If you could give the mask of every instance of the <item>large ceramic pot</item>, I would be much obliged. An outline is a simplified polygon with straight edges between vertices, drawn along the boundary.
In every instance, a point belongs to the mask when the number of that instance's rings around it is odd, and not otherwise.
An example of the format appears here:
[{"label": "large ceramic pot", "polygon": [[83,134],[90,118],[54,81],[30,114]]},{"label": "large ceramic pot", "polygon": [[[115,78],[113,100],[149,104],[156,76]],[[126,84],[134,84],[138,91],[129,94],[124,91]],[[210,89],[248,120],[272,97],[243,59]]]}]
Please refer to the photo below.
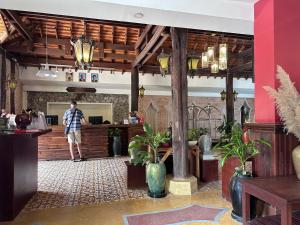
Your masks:
[{"label": "large ceramic pot", "polygon": [[113,139],[113,152],[115,157],[117,156],[121,156],[122,145],[121,144],[121,140],[120,136],[114,136]]},{"label": "large ceramic pot", "polygon": [[297,147],[293,149],[292,153],[292,157],[294,166],[296,173],[298,179],[300,180],[300,145],[298,146]]},{"label": "large ceramic pot", "polygon": [[[237,174],[233,176],[232,177],[229,186],[230,196],[231,194],[232,205],[233,209],[231,214],[232,218],[240,222],[244,221],[243,220],[242,213],[242,185],[241,181],[245,179],[252,179],[252,176],[249,174],[245,175]],[[251,197],[250,201],[251,209],[251,216],[250,214],[251,219],[254,219],[256,216],[256,199],[252,197]]]},{"label": "large ceramic pot", "polygon": [[165,196],[166,195],[165,191],[166,173],[166,168],[164,164],[165,163],[148,163],[146,169],[146,177],[148,185],[149,190],[148,195],[151,197],[156,198],[160,198]]}]

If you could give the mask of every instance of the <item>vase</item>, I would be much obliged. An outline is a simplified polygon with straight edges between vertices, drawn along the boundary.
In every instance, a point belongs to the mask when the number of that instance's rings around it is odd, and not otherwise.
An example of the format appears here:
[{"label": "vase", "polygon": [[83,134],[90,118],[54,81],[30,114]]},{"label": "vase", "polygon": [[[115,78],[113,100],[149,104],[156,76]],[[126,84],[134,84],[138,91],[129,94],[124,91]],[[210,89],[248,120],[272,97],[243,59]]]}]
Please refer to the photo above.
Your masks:
[{"label": "vase", "polygon": [[149,190],[148,194],[150,197],[157,198],[165,197],[166,195],[165,191],[166,173],[166,168],[164,164],[165,163],[148,163],[146,169],[146,177]]},{"label": "vase", "polygon": [[20,130],[24,130],[28,127],[27,126],[31,124],[31,117],[27,114],[24,112],[20,113],[22,114],[18,114],[15,118],[15,122],[17,126],[17,128],[22,129]]},{"label": "vase", "polygon": [[113,152],[115,157],[117,156],[121,156],[121,152],[122,148],[121,144],[121,140],[120,136],[114,136],[113,139]]},{"label": "vase", "polygon": [[292,153],[292,157],[295,171],[296,171],[297,178],[300,180],[300,145],[298,146],[297,147],[293,149]]},{"label": "vase", "polygon": [[[229,189],[232,203],[232,207],[233,209],[231,214],[232,218],[238,221],[239,222],[243,222],[242,209],[242,183],[241,181],[245,179],[252,179],[252,176],[249,174],[244,175],[240,174],[237,174],[232,176],[229,186]],[[256,199],[252,197],[251,196],[250,203],[251,208],[250,210],[251,214],[250,216],[253,220],[256,216]]]}]

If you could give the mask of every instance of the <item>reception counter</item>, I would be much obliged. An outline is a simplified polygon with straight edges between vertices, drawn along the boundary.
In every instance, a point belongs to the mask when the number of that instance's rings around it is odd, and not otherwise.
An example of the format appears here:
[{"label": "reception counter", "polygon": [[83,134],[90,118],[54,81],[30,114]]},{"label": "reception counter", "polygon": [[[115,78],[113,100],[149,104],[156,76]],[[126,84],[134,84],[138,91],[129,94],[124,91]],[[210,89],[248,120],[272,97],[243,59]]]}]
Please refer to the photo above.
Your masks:
[{"label": "reception counter", "polygon": [[[98,158],[110,156],[109,151],[109,143],[108,132],[109,128],[118,128],[121,133],[122,151],[122,155],[128,155],[128,144],[131,138],[136,135],[143,133],[143,129],[142,125],[116,125],[104,124],[102,125],[83,125],[81,130],[82,140],[82,149],[84,157],[89,158]],[[64,126],[57,125],[59,126],[51,126],[52,132],[48,134],[42,136],[38,138],[38,158],[41,160],[51,160],[70,159],[69,146],[64,134]],[[77,151],[74,152],[77,154]]]},{"label": "reception counter", "polygon": [[8,132],[0,131],[0,221],[6,221],[14,219],[26,204],[31,197],[36,193],[38,184],[37,180],[38,146],[38,136],[45,134],[52,130],[32,131],[28,131],[24,131]]}]

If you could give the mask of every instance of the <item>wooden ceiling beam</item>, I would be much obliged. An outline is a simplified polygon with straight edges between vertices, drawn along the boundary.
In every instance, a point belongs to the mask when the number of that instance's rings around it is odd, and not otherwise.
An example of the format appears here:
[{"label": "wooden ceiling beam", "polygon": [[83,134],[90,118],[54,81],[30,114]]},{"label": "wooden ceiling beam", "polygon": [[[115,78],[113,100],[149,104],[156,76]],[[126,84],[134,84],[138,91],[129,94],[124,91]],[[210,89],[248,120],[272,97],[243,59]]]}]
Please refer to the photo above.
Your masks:
[{"label": "wooden ceiling beam", "polygon": [[[93,62],[93,64],[92,68],[95,67],[99,68],[114,69],[122,71],[122,70],[126,71],[130,71],[131,69],[131,64],[129,63],[119,63],[113,62],[115,63],[109,62]],[[17,59],[20,65],[27,66],[40,66],[40,65],[45,63],[45,58],[32,58],[21,56],[22,57],[18,57]],[[48,61],[49,64],[68,65],[76,67],[75,66],[75,61],[72,59],[51,59],[52,58],[48,59]]]},{"label": "wooden ceiling beam", "polygon": [[24,23],[23,22],[16,12],[17,11],[12,10],[0,9],[1,14],[5,16],[3,17],[7,17],[6,18],[16,29],[26,40],[28,40],[32,41],[33,39],[33,37],[31,33]]},{"label": "wooden ceiling beam", "polygon": [[253,70],[253,62],[251,61],[240,65],[238,65],[230,69],[231,72],[237,73],[244,72],[248,72]]},{"label": "wooden ceiling beam", "polygon": [[[161,38],[165,37],[163,36],[162,35],[166,27],[164,26],[156,26],[155,29],[155,31],[153,35],[149,41],[146,45],[137,56],[134,62],[133,63],[133,67],[135,67],[142,62],[143,59],[147,56],[150,51],[154,49],[158,41],[159,44]],[[153,50],[152,54],[156,53]],[[144,62],[145,64],[145,61]]]},{"label": "wooden ceiling beam", "polygon": [[[37,48],[31,49],[21,48],[18,46],[10,46],[6,48],[5,48],[8,52],[17,53],[24,55],[45,55],[46,53],[46,48]],[[120,59],[125,60],[132,61],[135,59],[135,55],[125,54],[107,53],[103,53],[103,57],[101,53],[99,56],[99,52],[94,52],[93,57],[99,59],[97,58],[110,59]],[[61,49],[48,48],[48,56],[57,57],[64,57],[66,54],[65,50]]]},{"label": "wooden ceiling beam", "polygon": [[[115,44],[107,42],[100,42],[101,43],[103,44],[103,48],[105,49],[122,50],[130,51],[134,51],[134,45],[133,45]],[[48,44],[63,45],[65,45],[70,43],[70,39],[59,39],[48,37]],[[41,38],[35,38],[33,41],[33,43],[44,43],[44,40]],[[97,44],[96,42],[96,47],[99,47],[99,41]]]},{"label": "wooden ceiling beam", "polygon": [[135,45],[135,49],[138,49],[140,46],[144,41],[147,35],[150,31],[153,26],[154,25],[146,25],[146,26],[143,31],[141,35],[140,35],[138,40]]},{"label": "wooden ceiling beam", "polygon": [[42,20],[53,19],[55,20],[81,22],[83,19],[85,22],[98,24],[105,25],[113,26],[126,27],[139,28],[143,28],[146,26],[143,24],[127,22],[122,22],[106,20],[93,19],[89,18],[75,17],[63,15],[58,15],[41,13],[29,12],[22,11],[21,13],[20,11],[20,15],[28,17],[30,19],[35,19]]},{"label": "wooden ceiling beam", "polygon": [[144,58],[141,64],[143,65],[146,64],[146,63],[158,50],[168,38],[171,35],[167,34],[164,34],[162,38],[160,40],[155,46],[151,52]]},{"label": "wooden ceiling beam", "polygon": [[[200,68],[195,72],[195,76],[202,77],[200,76],[215,77],[224,77],[227,75],[227,71],[218,71],[220,72],[216,74],[212,74],[209,68],[206,69]],[[160,74],[160,71],[159,66],[143,65],[144,66],[140,67],[140,71],[146,71],[149,73]],[[230,71],[229,73],[233,74],[233,75],[235,78],[242,77],[246,79],[251,78],[253,77],[253,73],[251,71],[239,72]]]}]

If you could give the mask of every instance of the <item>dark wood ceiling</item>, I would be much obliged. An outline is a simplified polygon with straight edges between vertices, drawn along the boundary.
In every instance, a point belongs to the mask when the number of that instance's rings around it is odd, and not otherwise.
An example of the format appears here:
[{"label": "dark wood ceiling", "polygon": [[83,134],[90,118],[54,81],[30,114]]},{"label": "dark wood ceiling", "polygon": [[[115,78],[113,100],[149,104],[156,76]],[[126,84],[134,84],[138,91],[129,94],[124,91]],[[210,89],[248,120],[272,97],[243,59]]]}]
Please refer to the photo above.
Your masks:
[{"label": "dark wood ceiling", "polygon": [[[78,37],[83,34],[96,42],[93,60],[93,66],[97,68],[112,69],[122,71],[130,71],[132,64],[138,66],[141,72],[159,73],[159,69],[157,61],[157,56],[163,48],[168,54],[172,52],[171,40],[168,27],[164,27],[140,24],[71,17],[28,12],[0,9],[1,14],[0,21],[0,45],[15,57],[21,65],[28,66],[40,66],[41,63],[45,63],[46,48],[45,41],[47,28],[48,46],[48,56],[50,64],[70,65],[75,66],[75,59],[73,49],[70,42],[72,37]],[[195,30],[188,30],[188,55],[199,55],[206,50],[208,46],[217,46],[221,43],[227,43],[229,51],[229,60],[228,65],[229,71],[233,71],[235,77],[240,77],[251,78],[253,75],[252,65],[253,51],[253,40],[252,36],[233,34],[227,34],[215,32]],[[216,75],[211,74],[208,70],[199,69],[198,76],[225,76],[227,72],[222,71]]]}]

